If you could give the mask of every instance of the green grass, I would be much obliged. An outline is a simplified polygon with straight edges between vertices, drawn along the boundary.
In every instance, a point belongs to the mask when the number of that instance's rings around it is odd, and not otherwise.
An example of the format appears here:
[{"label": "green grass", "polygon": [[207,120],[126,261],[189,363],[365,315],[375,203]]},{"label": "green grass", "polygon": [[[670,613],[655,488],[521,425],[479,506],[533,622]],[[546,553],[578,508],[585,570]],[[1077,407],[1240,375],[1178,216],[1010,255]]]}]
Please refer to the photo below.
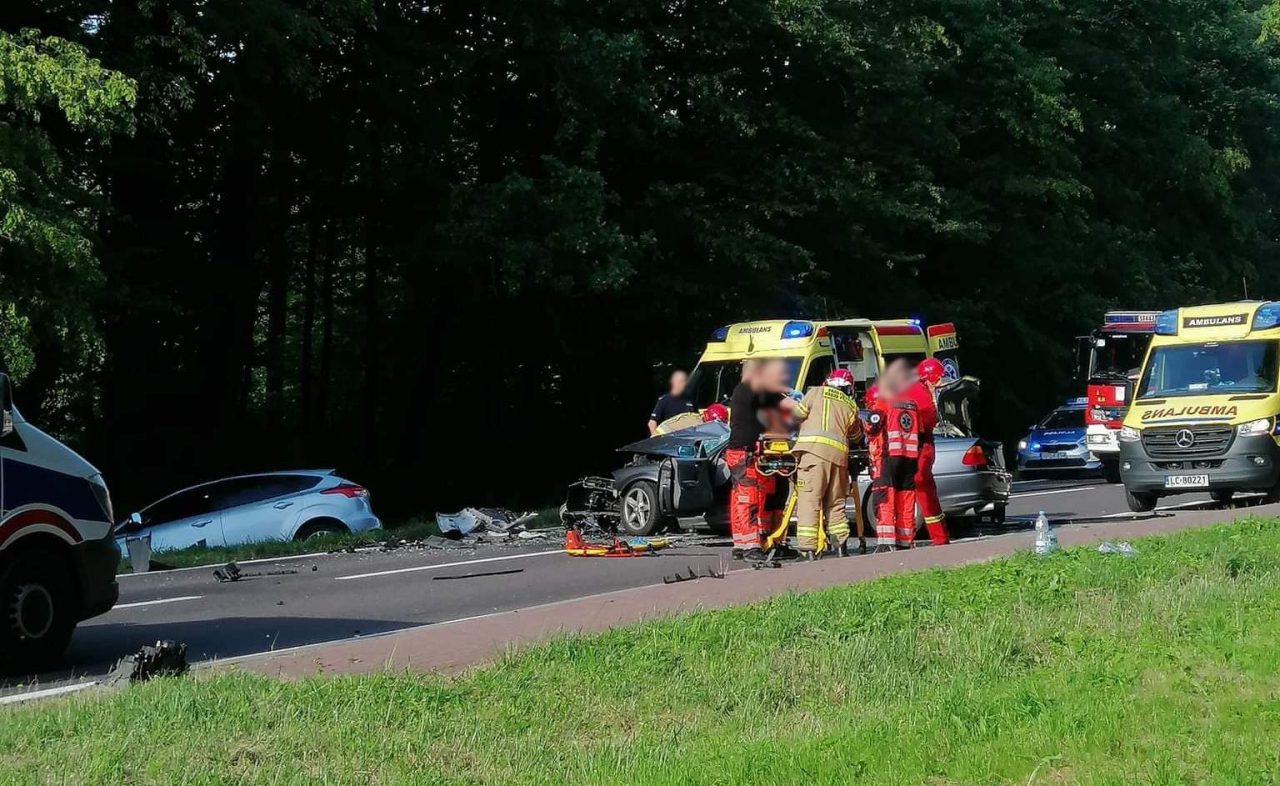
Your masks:
[{"label": "green grass", "polygon": [[[153,561],[174,568],[224,564],[233,560],[238,561],[359,548],[402,539],[412,540],[440,534],[435,521],[431,519],[414,519],[391,525],[385,529],[353,534],[323,536],[301,541],[265,541],[236,547],[197,547],[153,553]],[[527,525],[529,529],[560,527],[558,507],[537,511],[537,518]],[[122,558],[117,573],[130,573],[131,569],[128,558]]]},{"label": "green grass", "polygon": [[1026,554],[993,563],[898,576],[869,583],[639,625],[589,637],[565,637],[454,679],[403,674],[281,682],[245,675],[157,681],[107,696],[83,696],[11,711],[0,725],[0,781],[105,784],[491,784],[1028,784],[1274,784],[1280,773],[1280,521],[1247,521],[1137,542],[1139,556],[1128,559],[1076,548],[1041,560]]}]

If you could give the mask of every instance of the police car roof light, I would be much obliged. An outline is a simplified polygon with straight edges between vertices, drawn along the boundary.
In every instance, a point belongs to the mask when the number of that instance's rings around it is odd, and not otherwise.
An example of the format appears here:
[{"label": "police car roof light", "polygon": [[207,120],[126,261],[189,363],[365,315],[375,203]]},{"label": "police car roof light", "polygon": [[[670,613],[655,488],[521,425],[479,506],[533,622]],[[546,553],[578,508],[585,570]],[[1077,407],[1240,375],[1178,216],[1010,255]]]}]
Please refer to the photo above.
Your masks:
[{"label": "police car roof light", "polygon": [[712,331],[710,340],[714,342],[724,342],[727,338],[729,327],[727,326],[721,326]]},{"label": "police car roof light", "polygon": [[1161,335],[1177,335],[1178,331],[1178,310],[1162,311],[1156,318],[1155,329],[1156,334]]},{"label": "police car roof light", "polygon": [[813,323],[805,321],[790,321],[784,324],[782,331],[782,338],[787,339],[804,338],[812,336],[814,332],[814,327]]},{"label": "police car roof light", "polygon": [[1268,302],[1258,307],[1254,315],[1251,330],[1264,330],[1274,328],[1280,326],[1280,303],[1272,302]]}]

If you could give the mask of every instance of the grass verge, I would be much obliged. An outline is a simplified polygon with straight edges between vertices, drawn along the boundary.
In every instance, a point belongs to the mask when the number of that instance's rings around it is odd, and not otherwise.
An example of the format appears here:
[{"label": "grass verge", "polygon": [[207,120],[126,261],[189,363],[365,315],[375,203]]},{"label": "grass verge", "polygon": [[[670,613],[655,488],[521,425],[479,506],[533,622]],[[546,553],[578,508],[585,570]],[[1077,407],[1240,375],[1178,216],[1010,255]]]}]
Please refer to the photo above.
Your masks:
[{"label": "grass verge", "polygon": [[1280,764],[1280,522],[1254,520],[1139,541],[1134,559],[1075,548],[1041,560],[1026,554],[988,564],[910,574],[733,609],[689,615],[586,637],[566,637],[455,679],[402,674],[280,682],[247,675],[157,681],[104,697],[84,696],[12,711],[0,727],[0,778],[27,784],[58,779],[57,772],[85,784],[431,784],[435,783],[626,784],[995,784],[1272,783]]},{"label": "grass verge", "polygon": [[[198,547],[160,552],[153,555],[153,561],[172,568],[223,564],[227,562],[341,550],[381,544],[388,541],[418,539],[441,534],[433,519],[412,519],[383,529],[360,533],[322,536],[302,541],[267,541],[231,547]],[[558,507],[537,511],[537,517],[527,526],[531,529],[560,526]],[[131,568],[127,558],[121,558],[117,573],[130,573]]]}]

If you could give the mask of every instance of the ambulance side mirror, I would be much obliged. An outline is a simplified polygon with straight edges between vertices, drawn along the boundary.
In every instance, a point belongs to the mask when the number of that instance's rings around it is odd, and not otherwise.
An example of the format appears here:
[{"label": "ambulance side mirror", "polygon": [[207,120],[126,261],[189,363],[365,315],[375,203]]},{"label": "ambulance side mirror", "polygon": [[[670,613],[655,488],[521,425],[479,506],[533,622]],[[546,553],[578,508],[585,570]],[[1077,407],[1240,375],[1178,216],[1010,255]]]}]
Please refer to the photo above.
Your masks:
[{"label": "ambulance side mirror", "polygon": [[13,394],[11,382],[7,374],[0,373],[0,437],[6,437],[14,431],[13,407]]}]

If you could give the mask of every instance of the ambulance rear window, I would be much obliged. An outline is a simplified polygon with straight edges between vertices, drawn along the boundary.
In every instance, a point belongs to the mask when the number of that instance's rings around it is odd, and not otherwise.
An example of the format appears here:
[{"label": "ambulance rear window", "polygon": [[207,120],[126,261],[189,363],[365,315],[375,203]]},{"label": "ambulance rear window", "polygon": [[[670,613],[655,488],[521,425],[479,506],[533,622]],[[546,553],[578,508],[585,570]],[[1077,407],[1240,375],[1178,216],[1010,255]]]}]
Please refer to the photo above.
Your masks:
[{"label": "ambulance rear window", "polygon": [[[741,379],[742,360],[700,362],[691,375],[687,387],[687,397],[697,408],[702,409],[714,403],[727,403],[731,393]],[[794,387],[797,383],[803,356],[780,358],[786,362],[788,369],[788,384]]]}]

